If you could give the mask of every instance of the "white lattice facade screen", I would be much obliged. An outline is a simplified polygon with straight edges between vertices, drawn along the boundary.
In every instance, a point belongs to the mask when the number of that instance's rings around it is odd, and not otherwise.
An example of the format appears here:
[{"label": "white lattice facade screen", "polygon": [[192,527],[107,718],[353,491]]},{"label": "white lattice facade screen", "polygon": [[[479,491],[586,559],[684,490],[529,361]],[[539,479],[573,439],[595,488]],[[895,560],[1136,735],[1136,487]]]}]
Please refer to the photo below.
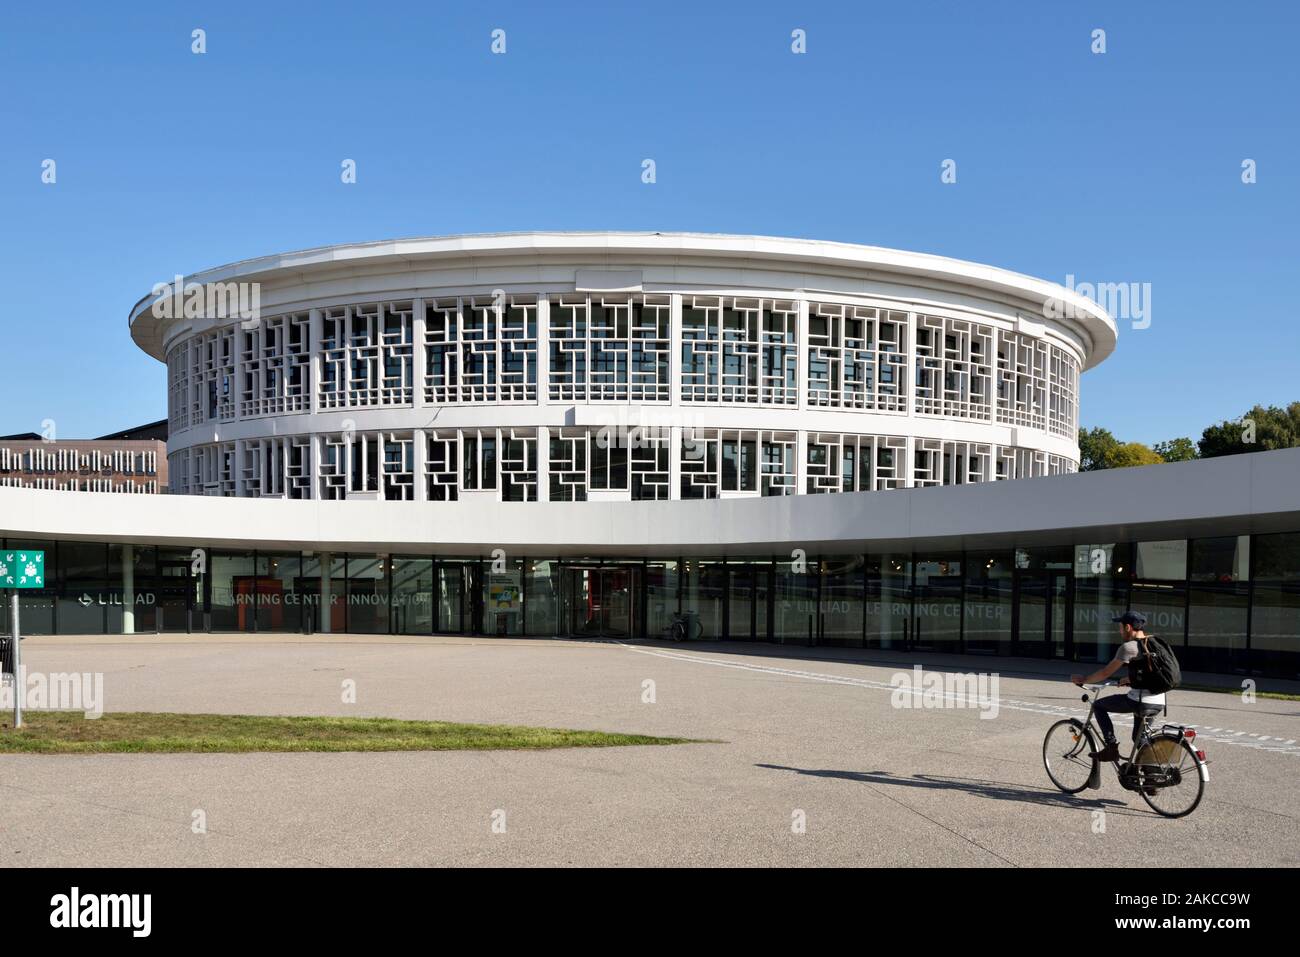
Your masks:
[{"label": "white lattice facade screen", "polygon": [[239,415],[245,418],[307,411],[310,406],[309,381],[310,375],[309,316],[302,314],[274,317],[234,331],[240,340],[239,365]]},{"label": "white lattice facade screen", "polygon": [[907,364],[908,316],[907,312],[838,304],[813,302],[808,306],[808,367],[807,400],[810,406],[864,411],[905,412],[907,401],[906,380]]},{"label": "white lattice facade screen", "polygon": [[[206,423],[328,410],[413,407],[418,365],[422,406],[563,403],[669,404],[673,397],[674,298],[667,295],[554,294],[549,296],[500,294],[338,306],[266,318],[194,336],[168,352],[169,425],[173,433]],[[682,295],[680,307],[677,387],[683,404],[817,409],[929,416],[1032,428],[1071,438],[1076,431],[1080,362],[1067,350],[1036,336],[956,317],[820,301],[806,302],[805,369],[800,383],[801,304],[792,300]],[[417,326],[421,331],[419,363],[415,354]]]},{"label": "white lattice facade screen", "polygon": [[983,443],[918,438],[915,442],[913,476],[915,487],[928,487],[989,481],[993,478],[993,446]]},{"label": "white lattice facade screen", "polygon": [[[503,501],[585,501],[593,496],[654,500],[874,491],[1056,475],[1076,471],[1073,460],[1041,451],[964,441],[912,438],[901,436],[792,431],[683,428],[675,446],[672,429],[640,429],[627,433],[587,427],[530,428],[512,427],[274,437],[193,447],[170,456],[173,493],[335,499],[363,497],[399,500],[455,501],[467,494],[488,495]],[[802,465],[797,458],[801,439],[805,450]],[[675,464],[680,479],[671,481]]]},{"label": "white lattice facade screen", "polygon": [[795,302],[782,300],[743,299],[693,296],[684,298],[682,313],[681,393],[683,402],[791,406],[798,403],[798,311]]},{"label": "white lattice facade screen", "polygon": [[898,436],[849,435],[836,433],[810,433],[807,438],[806,493],[811,494],[862,491],[875,491],[905,487],[906,438]]},{"label": "white lattice facade screen", "polygon": [[[493,292],[321,305],[196,333],[166,351],[170,426],[174,437],[169,489],[180,493],[294,498],[447,501],[482,495],[505,501],[664,500],[871,491],[1055,475],[1078,468],[1069,450],[1077,430],[1080,357],[1060,338],[1050,341],[1041,322],[996,320],[958,310],[895,308],[812,295],[800,298],[657,292]],[[589,422],[610,417],[627,425],[602,438]]]},{"label": "white lattice facade screen", "polygon": [[319,403],[321,409],[337,409],[411,405],[413,394],[413,319],[411,301],[340,307],[322,310]]},{"label": "white lattice facade screen", "polygon": [[572,295],[553,296],[549,303],[548,338],[548,399],[553,402],[618,402],[661,403],[670,401],[671,298],[667,296]]},{"label": "white lattice facade screen", "polygon": [[993,327],[953,318],[918,314],[916,318],[915,347],[915,411],[922,414],[989,422],[993,416],[992,363],[996,331]]},{"label": "white lattice facade screen", "polygon": [[538,396],[538,307],[536,297],[503,295],[435,300],[425,305],[425,355],[424,396],[429,405],[534,402]]}]

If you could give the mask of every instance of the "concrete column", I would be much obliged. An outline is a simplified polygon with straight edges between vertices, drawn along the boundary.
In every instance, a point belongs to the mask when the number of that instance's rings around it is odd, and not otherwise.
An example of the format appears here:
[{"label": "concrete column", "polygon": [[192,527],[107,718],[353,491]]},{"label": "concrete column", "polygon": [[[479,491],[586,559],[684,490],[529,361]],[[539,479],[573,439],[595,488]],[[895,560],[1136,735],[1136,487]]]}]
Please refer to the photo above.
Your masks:
[{"label": "concrete column", "polygon": [[413,501],[422,502],[427,501],[427,482],[425,474],[427,451],[427,431],[416,427],[412,434]]},{"label": "concrete column", "polygon": [[314,415],[319,412],[319,390],[321,378],[321,345],[323,337],[323,321],[320,309],[311,309],[309,313],[309,339],[308,344],[310,360],[309,367],[309,411]]},{"label": "concrete column", "polygon": [[550,427],[541,425],[537,430],[538,499],[539,503],[549,501],[549,457]]},{"label": "concrete column", "polygon": [[[420,409],[424,407],[424,391],[426,371],[426,351],[425,347],[426,327],[425,300],[417,296],[412,303],[413,314],[412,323],[412,368],[413,408]],[[417,500],[423,500],[423,496],[417,496]]]},{"label": "concrete column", "polygon": [[[670,436],[669,440],[670,446],[669,466],[670,470],[669,481],[669,500],[681,500],[681,468],[683,429],[681,425],[673,424],[669,429]],[[674,382],[680,382],[675,375]],[[677,389],[679,393],[679,384]]]},{"label": "concrete column", "polygon": [[[536,378],[539,400],[542,405],[546,404],[549,393],[549,331],[550,313],[548,297],[539,294],[537,306],[537,329]],[[544,500],[539,492],[539,501]],[[539,468],[541,454],[539,448]]]},{"label": "concrete column", "polygon": [[670,298],[670,339],[669,364],[670,408],[681,413],[682,340],[683,295],[679,293],[673,293]]},{"label": "concrete column", "polygon": [[808,431],[801,428],[797,433],[795,456],[795,495],[807,494],[807,461]]},{"label": "concrete column", "polygon": [[320,607],[317,626],[317,632],[321,634],[331,634],[332,590],[332,553],[321,551],[318,555],[321,573],[320,594]]},{"label": "concrete column", "polygon": [[134,549],[132,544],[123,544],[121,554],[122,596],[123,608],[122,634],[135,634],[135,593],[134,570]]},{"label": "concrete column", "polygon": [[809,313],[808,302],[806,298],[800,298],[797,304],[798,308],[797,319],[797,381],[798,385],[797,408],[803,411],[806,407],[806,398],[808,390],[810,365],[809,360],[809,324],[808,317]]}]

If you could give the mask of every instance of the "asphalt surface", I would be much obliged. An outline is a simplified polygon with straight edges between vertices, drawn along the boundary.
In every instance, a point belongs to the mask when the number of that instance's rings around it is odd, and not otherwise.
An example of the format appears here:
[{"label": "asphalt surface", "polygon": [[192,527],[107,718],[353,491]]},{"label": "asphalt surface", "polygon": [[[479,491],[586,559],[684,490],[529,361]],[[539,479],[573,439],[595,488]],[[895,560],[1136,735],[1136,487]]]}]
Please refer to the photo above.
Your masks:
[{"label": "asphalt surface", "polygon": [[[105,710],[384,716],[600,729],[718,740],[681,746],[474,753],[0,756],[0,861],[9,866],[192,865],[889,865],[1021,866],[1044,865],[1296,866],[1300,861],[1300,702],[1204,692],[1173,692],[1170,718],[1196,725],[1212,763],[1205,801],[1188,819],[1163,820],[1105,769],[1103,789],[1065,797],[1048,782],[1040,758],[1043,733],[1062,714],[1083,714],[1078,691],[1062,679],[1071,666],[1003,659],[916,657],[926,670],[1000,671],[998,716],[985,720],[974,707],[894,708],[890,680],[914,661],[904,656],[760,646],[489,639],[213,638],[25,640],[24,663],[35,672],[104,672]],[[356,681],[356,704],[343,703],[343,681]]]}]

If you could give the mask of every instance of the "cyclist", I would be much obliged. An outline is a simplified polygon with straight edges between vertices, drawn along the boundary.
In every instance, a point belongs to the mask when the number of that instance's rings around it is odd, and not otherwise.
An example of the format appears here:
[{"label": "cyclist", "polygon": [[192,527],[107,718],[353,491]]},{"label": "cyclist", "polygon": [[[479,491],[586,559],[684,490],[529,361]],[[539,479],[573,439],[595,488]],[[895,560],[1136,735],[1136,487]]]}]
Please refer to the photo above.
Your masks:
[{"label": "cyclist", "polygon": [[[1119,759],[1118,743],[1110,713],[1139,713],[1145,708],[1164,707],[1166,696],[1131,688],[1126,696],[1112,695],[1098,698],[1094,703],[1094,714],[1104,738],[1104,747],[1093,755],[1101,761],[1114,761]],[[1120,625],[1121,643],[1114,657],[1107,665],[1087,676],[1072,675],[1071,680],[1077,685],[1101,683],[1143,653],[1141,642],[1147,637],[1144,630],[1147,620],[1141,613],[1128,611],[1111,619]],[[1141,720],[1140,716],[1134,719],[1134,740],[1136,740]],[[1120,686],[1129,685],[1128,676],[1118,680]]]}]

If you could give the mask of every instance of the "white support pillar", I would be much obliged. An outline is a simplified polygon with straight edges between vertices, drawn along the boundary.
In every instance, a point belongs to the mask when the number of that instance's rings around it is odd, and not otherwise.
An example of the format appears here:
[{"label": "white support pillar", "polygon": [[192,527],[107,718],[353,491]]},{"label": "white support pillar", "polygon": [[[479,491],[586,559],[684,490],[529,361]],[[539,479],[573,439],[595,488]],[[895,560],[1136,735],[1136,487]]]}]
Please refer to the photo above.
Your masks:
[{"label": "white support pillar", "polygon": [[[424,407],[424,387],[427,368],[425,343],[426,327],[425,300],[421,297],[416,297],[412,303],[413,314],[411,331],[412,337],[412,388],[413,408],[420,409]],[[423,500],[423,496],[417,496],[417,500]]]},{"label": "white support pillar", "polygon": [[127,635],[135,633],[135,606],[136,602],[134,572],[134,549],[132,544],[123,544],[121,552],[122,599],[123,605],[122,634]]},{"label": "white support pillar", "polygon": [[537,442],[538,502],[549,501],[549,464],[550,430],[549,426],[540,426],[537,430]]},{"label": "white support pillar", "polygon": [[[321,378],[321,345],[323,338],[323,321],[320,309],[314,308],[309,311],[309,339],[308,346],[310,359],[309,366],[309,411],[314,415],[319,412],[319,393]],[[313,464],[318,464],[318,457]],[[315,467],[312,475],[316,474]]]},{"label": "white support pillar", "polygon": [[[537,336],[535,377],[537,385],[539,404],[544,405],[548,402],[549,388],[550,356],[549,346],[550,302],[547,296],[539,295],[537,305]],[[539,468],[544,457],[548,456],[549,448],[543,450],[539,445]],[[547,500],[542,498],[539,488],[539,500]],[[539,433],[539,443],[541,438]]]},{"label": "white support pillar", "polygon": [[807,494],[807,430],[801,428],[796,434],[795,483],[795,495]]},{"label": "white support pillar", "polygon": [[420,428],[415,428],[412,434],[412,462],[413,500],[417,502],[423,502],[427,500],[427,481],[425,475],[427,452],[427,432]]},{"label": "white support pillar", "polygon": [[[669,366],[670,408],[680,411],[682,391],[682,330],[683,294],[673,293],[670,298],[670,337]],[[679,433],[674,441],[681,442]],[[672,461],[676,462],[677,456],[675,451]],[[673,494],[673,498],[679,497]]]},{"label": "white support pillar", "polygon": [[683,429],[681,425],[674,424],[669,428],[670,435],[669,464],[670,468],[669,481],[669,500],[679,500],[681,496],[681,473],[682,437]]},{"label": "white support pillar", "polygon": [[802,290],[801,297],[798,301],[796,338],[797,344],[797,408],[801,411],[805,409],[809,378],[809,315],[808,300],[802,297]]}]

